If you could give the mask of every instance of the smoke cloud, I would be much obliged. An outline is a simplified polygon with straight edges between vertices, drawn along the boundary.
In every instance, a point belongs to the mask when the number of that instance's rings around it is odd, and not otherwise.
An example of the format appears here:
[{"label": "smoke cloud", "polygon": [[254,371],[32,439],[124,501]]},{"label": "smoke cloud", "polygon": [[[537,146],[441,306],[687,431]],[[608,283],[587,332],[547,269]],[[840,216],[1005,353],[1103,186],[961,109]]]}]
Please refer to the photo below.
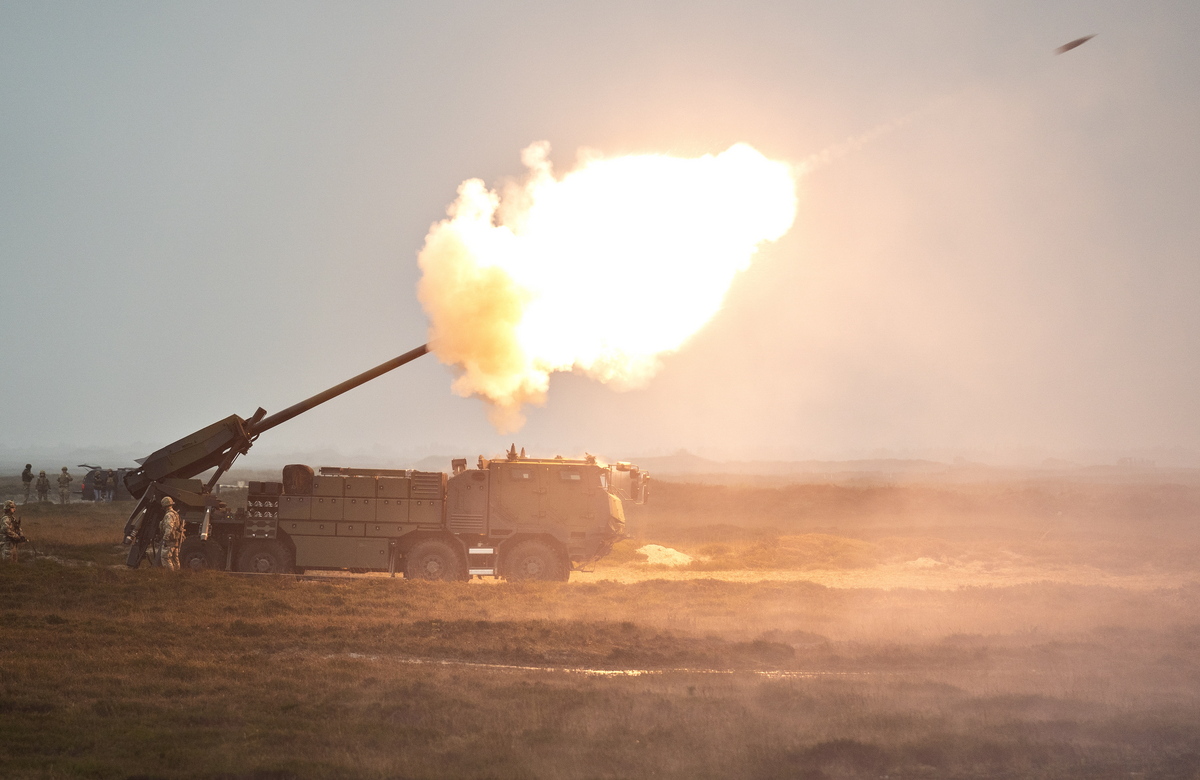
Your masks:
[{"label": "smoke cloud", "polygon": [[780,238],[791,226],[797,209],[793,166],[768,159],[747,144],[738,144],[721,153],[694,158],[644,154],[607,158],[584,152],[575,170],[557,178],[548,159],[549,145],[542,141],[523,150],[527,175],[494,191],[477,178],[463,182],[445,220],[432,225],[418,259],[423,274],[417,294],[430,319],[430,346],[437,358],[461,372],[452,386],[456,393],[488,400],[492,422],[504,433],[523,424],[522,405],[543,403],[553,372],[576,371],[620,389],[641,386],[656,373],[661,356],[677,350],[717,312],[735,275],[748,267],[760,244]]}]

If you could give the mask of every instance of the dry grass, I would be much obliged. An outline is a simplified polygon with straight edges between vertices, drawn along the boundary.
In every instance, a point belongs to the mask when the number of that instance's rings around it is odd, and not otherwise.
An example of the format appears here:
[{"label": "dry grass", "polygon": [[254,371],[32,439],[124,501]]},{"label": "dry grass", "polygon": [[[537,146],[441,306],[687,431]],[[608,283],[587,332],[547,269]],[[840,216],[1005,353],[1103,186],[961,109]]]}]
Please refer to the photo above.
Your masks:
[{"label": "dry grass", "polygon": [[[828,588],[808,582],[643,581],[552,584],[435,584],[374,577],[321,581],[112,568],[124,508],[87,505],[25,513],[26,530],[58,558],[0,568],[0,732],[5,735],[0,777],[434,778],[616,778],[650,776],[701,778],[973,777],[1200,777],[1200,582],[1158,591],[1045,583],[945,590]],[[1048,562],[1068,556],[1048,535],[1040,552],[1020,522],[1007,540],[991,521],[946,535],[905,515],[890,526],[871,518],[838,534],[796,522],[784,530],[720,525],[707,516],[656,539],[709,555],[764,567],[870,567],[900,558],[985,559],[1018,546]],[[1095,565],[1121,540],[1100,528],[1076,556]],[[1126,545],[1125,565],[1160,565],[1171,557]],[[1169,511],[1161,525],[1143,521],[1139,532],[1151,538],[1174,533]],[[640,676],[598,676],[572,670],[649,670]],[[636,567],[628,542],[613,557]]]}]

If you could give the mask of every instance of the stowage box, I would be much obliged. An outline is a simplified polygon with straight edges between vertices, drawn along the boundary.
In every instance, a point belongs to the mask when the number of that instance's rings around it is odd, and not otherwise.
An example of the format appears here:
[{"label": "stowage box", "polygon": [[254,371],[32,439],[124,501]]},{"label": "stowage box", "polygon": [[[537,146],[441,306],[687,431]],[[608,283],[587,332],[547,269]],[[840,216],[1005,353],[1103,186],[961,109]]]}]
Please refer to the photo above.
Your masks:
[{"label": "stowage box", "polygon": [[336,497],[341,498],[344,494],[344,484],[346,480],[344,477],[336,476],[326,476],[322,475],[313,477],[313,497]]},{"label": "stowage box", "polygon": [[311,520],[328,520],[337,521],[343,519],[343,498],[314,496],[312,500]]}]

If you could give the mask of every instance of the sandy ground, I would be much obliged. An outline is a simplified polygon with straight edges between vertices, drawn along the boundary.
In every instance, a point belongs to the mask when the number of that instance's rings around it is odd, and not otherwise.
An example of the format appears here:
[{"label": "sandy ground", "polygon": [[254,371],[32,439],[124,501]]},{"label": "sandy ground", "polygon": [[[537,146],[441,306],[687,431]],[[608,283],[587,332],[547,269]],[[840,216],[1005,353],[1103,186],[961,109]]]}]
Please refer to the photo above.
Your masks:
[{"label": "sandy ground", "polygon": [[[832,588],[861,589],[898,589],[951,590],[964,587],[998,587],[1037,583],[1053,583],[1110,587],[1144,591],[1178,588],[1188,583],[1200,583],[1200,569],[1193,572],[1143,571],[1119,574],[1088,566],[1044,567],[1004,567],[981,564],[960,565],[929,562],[923,560],[864,569],[842,570],[747,570],[701,571],[674,569],[662,566],[629,565],[600,568],[591,572],[571,572],[570,583],[618,582],[627,584],[655,580],[681,581],[694,580],[713,580],[729,582],[810,582]],[[387,573],[368,573],[358,574],[342,571],[314,571],[310,574],[313,578],[342,577],[388,577]],[[472,580],[474,584],[486,585],[502,581],[494,578],[485,577]]]},{"label": "sandy ground", "polygon": [[1177,588],[1186,583],[1200,581],[1200,570],[1191,573],[1146,571],[1118,574],[1087,566],[1063,567],[1059,568],[998,566],[979,564],[961,566],[922,559],[901,564],[883,565],[867,569],[837,570],[696,571],[644,566],[603,567],[593,572],[573,572],[570,582],[589,582],[610,581],[629,583],[651,580],[687,580],[708,579],[733,582],[780,581],[806,581],[833,588],[861,588],[884,589],[909,588],[943,590],[975,586],[1009,586],[1040,582],[1116,587],[1138,590]]}]

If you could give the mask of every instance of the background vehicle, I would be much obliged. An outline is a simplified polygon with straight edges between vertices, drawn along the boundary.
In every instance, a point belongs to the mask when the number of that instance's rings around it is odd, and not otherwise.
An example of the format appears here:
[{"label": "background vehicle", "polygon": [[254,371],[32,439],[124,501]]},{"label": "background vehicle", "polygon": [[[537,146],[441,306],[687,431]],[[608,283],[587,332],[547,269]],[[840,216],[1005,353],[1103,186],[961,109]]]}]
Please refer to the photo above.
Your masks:
[{"label": "background vehicle", "polygon": [[117,479],[114,491],[114,500],[119,501],[131,500],[133,497],[125,487],[124,478],[129,469],[124,468],[116,469],[107,469],[103,467],[84,464],[78,464],[78,468],[82,468],[87,470],[81,482],[81,499],[85,501],[96,501],[97,486],[105,484],[100,480],[107,481],[109,472],[117,471]]}]

